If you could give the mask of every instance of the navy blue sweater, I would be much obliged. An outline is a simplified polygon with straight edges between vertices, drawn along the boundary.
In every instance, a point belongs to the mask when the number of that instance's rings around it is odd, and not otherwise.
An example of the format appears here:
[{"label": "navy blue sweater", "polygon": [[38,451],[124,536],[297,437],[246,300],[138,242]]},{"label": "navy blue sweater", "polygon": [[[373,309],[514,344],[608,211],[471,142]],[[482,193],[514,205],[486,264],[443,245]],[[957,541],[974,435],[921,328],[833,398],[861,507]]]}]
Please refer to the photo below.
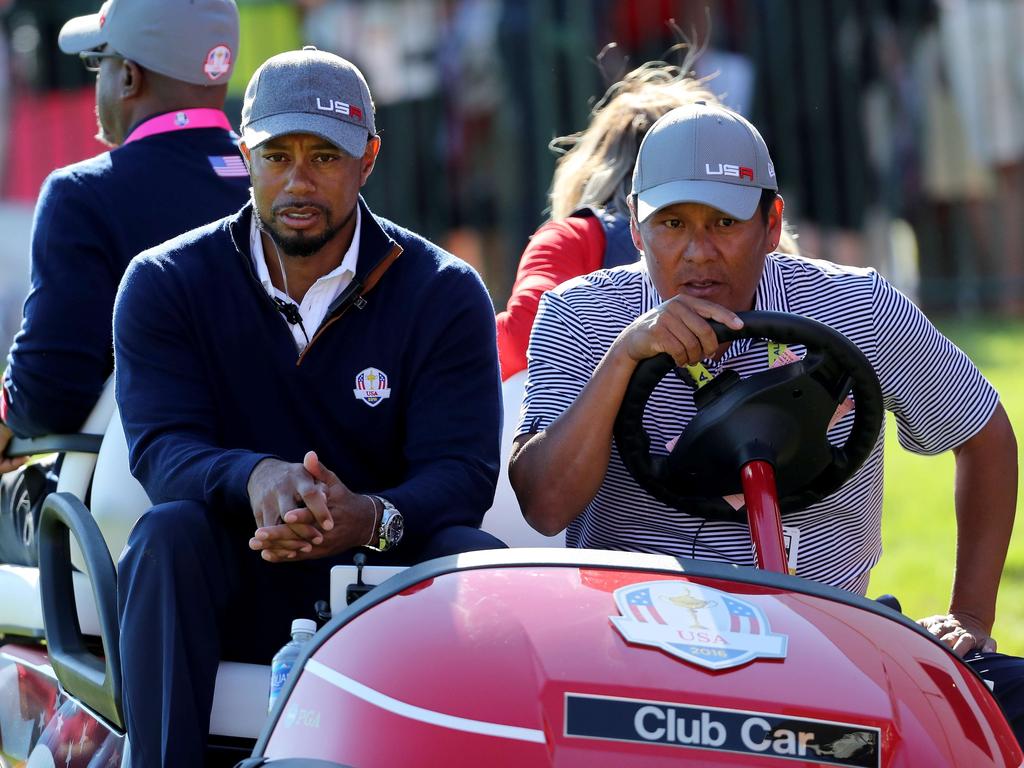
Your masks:
[{"label": "navy blue sweater", "polygon": [[219,128],[200,128],[153,135],[54,172],[45,182],[36,207],[31,245],[31,289],[26,301],[22,326],[10,351],[4,385],[5,421],[20,436],[77,431],[95,404],[113,368],[111,316],[117,286],[130,260],[142,251],[237,210],[248,198],[248,177],[224,178],[215,173],[209,157],[239,156],[233,133]]},{"label": "navy blue sweater", "polygon": [[[332,323],[330,314],[301,358],[287,324],[257,280],[249,249],[251,208],[139,255],[130,265],[116,300],[114,320],[117,396],[129,444],[132,469],[155,503],[181,499],[199,500],[240,522],[253,523],[246,487],[252,468],[267,455],[298,463],[310,449],[354,491],[380,493],[403,511],[408,538],[422,540],[444,525],[479,524],[493,497],[499,462],[500,388],[492,305],[483,284],[471,267],[411,232],[372,215],[361,200],[363,214],[356,280],[364,283],[367,273],[397,246],[402,252],[358,308],[353,308]],[[356,396],[358,374],[372,367],[386,374],[391,395],[372,406]]]}]

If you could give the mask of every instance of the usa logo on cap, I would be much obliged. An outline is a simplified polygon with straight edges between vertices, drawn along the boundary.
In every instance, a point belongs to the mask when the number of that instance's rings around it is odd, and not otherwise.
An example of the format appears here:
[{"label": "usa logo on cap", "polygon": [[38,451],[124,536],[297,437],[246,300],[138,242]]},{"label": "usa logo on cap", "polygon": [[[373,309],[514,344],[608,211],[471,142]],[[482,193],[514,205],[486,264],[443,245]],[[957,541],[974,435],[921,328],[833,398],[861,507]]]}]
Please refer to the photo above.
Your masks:
[{"label": "usa logo on cap", "polygon": [[231,49],[227,46],[222,44],[214,47],[207,53],[203,69],[204,72],[209,79],[214,81],[218,79],[229,72],[231,65]]}]

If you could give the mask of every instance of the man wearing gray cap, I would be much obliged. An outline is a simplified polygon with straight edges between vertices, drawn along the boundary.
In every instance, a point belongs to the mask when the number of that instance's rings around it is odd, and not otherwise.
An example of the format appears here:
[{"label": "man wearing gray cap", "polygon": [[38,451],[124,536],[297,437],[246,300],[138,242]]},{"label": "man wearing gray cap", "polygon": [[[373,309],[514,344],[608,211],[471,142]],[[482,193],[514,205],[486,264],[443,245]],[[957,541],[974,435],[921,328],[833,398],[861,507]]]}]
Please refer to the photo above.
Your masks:
[{"label": "man wearing gray cap", "polygon": [[113,368],[111,316],[116,289],[129,260],[144,249],[237,209],[247,199],[248,177],[222,104],[238,51],[239,23],[235,0],[108,0],[97,14],[71,19],[60,32],[59,45],[64,52],[79,55],[87,68],[97,73],[96,102],[100,139],[114,149],[52,173],[42,188],[36,209],[32,240],[31,289],[25,304],[23,324],[10,351],[0,399],[0,474],[24,461],[1,458],[12,432],[24,437],[77,431],[94,406]]},{"label": "man wearing gray cap", "polygon": [[242,116],[242,148],[251,171],[252,201],[236,214],[142,254],[130,264],[117,299],[114,322],[117,393],[134,472],[155,504],[135,525],[118,570],[125,717],[136,765],[201,765],[218,658],[268,664],[295,617],[315,617],[314,602],[328,596],[329,568],[367,547],[369,563],[407,564],[444,554],[503,546],[478,528],[495,490],[499,456],[500,389],[492,304],[482,282],[469,266],[408,230],[373,214],[360,197],[380,148],[370,93],[360,71],[341,57],[309,48],[272,57],[257,70],[247,87]]},{"label": "man wearing gray cap", "polygon": [[[968,358],[877,272],[776,253],[784,208],[768,149],[754,126],[730,110],[698,103],[669,112],[653,125],[641,144],[630,199],[633,241],[645,258],[637,265],[601,271],[567,282],[545,295],[531,336],[525,399],[510,465],[510,478],[529,523],[550,536],[566,528],[569,546],[638,550],[754,565],[747,526],[702,518],[659,502],[638,485],[625,467],[612,441],[613,425],[637,362],[664,352],[692,370],[694,385],[667,376],[648,401],[644,425],[657,452],[666,454],[695,413],[694,384],[729,369],[744,377],[779,363],[765,340],[720,346],[707,321],[715,320],[737,330],[743,325],[735,313],[753,309],[804,315],[839,330],[863,350],[880,379],[885,406],[896,415],[902,445],[919,454],[955,451],[957,471],[958,552],[950,612],[921,622],[961,656],[970,653],[978,668],[1006,665],[1006,674],[988,674],[1019,734],[1024,732],[1024,705],[1005,699],[1019,661],[990,655],[997,589],[1013,523],[1017,478],[1015,436],[997,394]],[[806,509],[785,515],[791,539],[790,566],[799,575],[863,594],[881,551],[880,528],[884,439],[880,436],[864,466],[838,491]],[[853,401],[839,411],[828,436],[836,443],[845,440],[853,424]]]}]

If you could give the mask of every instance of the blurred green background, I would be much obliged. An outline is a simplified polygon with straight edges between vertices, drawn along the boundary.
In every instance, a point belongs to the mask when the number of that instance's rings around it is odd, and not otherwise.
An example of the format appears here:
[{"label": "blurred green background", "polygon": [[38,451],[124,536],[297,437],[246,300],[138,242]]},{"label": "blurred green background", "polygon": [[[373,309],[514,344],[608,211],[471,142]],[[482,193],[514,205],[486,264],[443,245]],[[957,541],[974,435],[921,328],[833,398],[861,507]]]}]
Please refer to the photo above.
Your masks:
[{"label": "blurred green background", "polygon": [[[955,515],[953,505],[953,454],[948,452],[936,457],[921,457],[901,449],[897,442],[894,421],[890,416],[887,428],[886,475],[883,521],[884,551],[880,565],[873,571],[868,593],[872,598],[886,592],[898,596],[905,613],[913,619],[947,611],[955,552]],[[940,329],[969,354],[1001,394],[1002,402],[1018,432],[1018,464],[1022,438],[1020,425],[1024,423],[1024,370],[1019,355],[1024,346],[1024,321],[1001,322],[976,320],[940,323]],[[1018,525],[1011,543],[998,600],[995,634],[1001,652],[1024,655],[1024,529]],[[1018,485],[1018,520],[1021,508],[1021,489]]]}]

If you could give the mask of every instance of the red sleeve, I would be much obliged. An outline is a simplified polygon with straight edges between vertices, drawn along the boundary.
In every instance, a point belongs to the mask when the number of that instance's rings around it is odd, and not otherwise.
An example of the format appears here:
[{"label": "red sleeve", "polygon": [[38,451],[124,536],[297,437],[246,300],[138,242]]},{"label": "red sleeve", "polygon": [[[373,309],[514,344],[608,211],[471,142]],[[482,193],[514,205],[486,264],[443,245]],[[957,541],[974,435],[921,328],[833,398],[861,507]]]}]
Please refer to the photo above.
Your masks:
[{"label": "red sleeve", "polygon": [[526,354],[530,333],[542,294],[571,278],[597,270],[601,267],[605,246],[605,236],[599,218],[590,217],[571,217],[546,223],[532,236],[521,258],[515,283],[505,311],[498,314],[496,319],[499,355],[503,380],[526,368]]}]

